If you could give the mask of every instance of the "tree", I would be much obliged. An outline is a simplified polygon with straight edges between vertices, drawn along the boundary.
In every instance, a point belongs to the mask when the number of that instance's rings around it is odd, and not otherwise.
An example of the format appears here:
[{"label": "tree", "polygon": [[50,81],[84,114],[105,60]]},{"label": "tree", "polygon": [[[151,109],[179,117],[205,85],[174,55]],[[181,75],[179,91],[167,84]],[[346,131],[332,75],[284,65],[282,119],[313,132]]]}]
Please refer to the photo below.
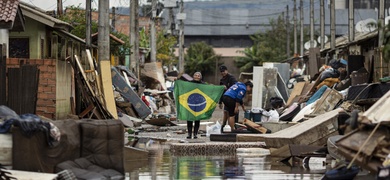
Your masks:
[{"label": "tree", "polygon": [[[177,40],[174,36],[166,35],[165,34],[164,30],[159,30],[156,34],[156,57],[157,61],[162,62],[162,65],[169,65],[173,64],[177,62],[177,59],[174,54],[173,49],[177,42]],[[150,50],[150,33],[149,33],[143,28],[140,32],[140,47],[144,48],[148,50],[146,54],[147,58],[149,56]]]},{"label": "tree", "polygon": [[[240,67],[240,71],[245,72],[251,72],[254,66],[261,66],[265,62],[279,62],[291,57],[293,52],[287,56],[286,53],[286,41],[287,33],[285,19],[280,15],[276,20],[270,19],[270,23],[271,29],[264,32],[260,32],[250,36],[250,37],[253,42],[253,46],[246,48],[242,51],[237,51],[245,56],[241,57],[237,57],[235,60],[236,66]],[[290,31],[290,42],[293,42],[293,31]],[[293,49],[293,43],[290,43],[290,49]],[[307,34],[308,31],[306,27],[304,34]],[[299,34],[297,39],[301,38]],[[308,39],[308,37],[306,36],[303,38]]]},{"label": "tree", "polygon": [[198,71],[202,73],[203,74],[206,72],[214,72],[215,67],[215,63],[220,59],[220,56],[215,53],[212,46],[209,45],[204,42],[199,42],[195,43],[192,43],[187,50],[185,56],[185,71],[190,74],[192,74]]},{"label": "tree", "polygon": [[[86,16],[85,10],[81,9],[79,4],[79,6],[73,6],[73,5],[66,8],[66,13],[62,16],[58,18],[61,20],[67,22],[73,26],[73,29],[69,32],[78,37],[84,39],[86,38],[86,21],[85,14]],[[93,22],[92,20],[91,25],[91,32],[92,34],[98,32],[98,26],[97,22]]]},{"label": "tree", "polygon": [[[79,4],[77,7],[72,5],[72,6],[67,7],[65,15],[64,15],[58,18],[60,19],[71,24],[74,28],[69,32],[76,36],[80,38],[85,39],[86,37],[86,21],[85,14],[86,16],[85,10],[81,9]],[[125,42],[125,43],[126,44],[117,46],[119,45],[110,44],[111,48],[110,47],[110,52],[114,55],[118,56],[121,61],[123,62],[125,58],[125,56],[130,54],[130,49],[131,47],[129,39],[129,36],[122,33],[116,32],[109,32],[118,38]],[[93,21],[91,23],[91,34],[97,33],[98,31],[98,26],[97,22]]]},{"label": "tree", "polygon": [[174,54],[173,47],[177,44],[177,40],[176,37],[169,35],[165,35],[164,31],[159,31],[157,34],[157,55],[156,53],[157,60],[162,62],[162,64],[167,66],[173,64],[177,63],[177,59]]}]

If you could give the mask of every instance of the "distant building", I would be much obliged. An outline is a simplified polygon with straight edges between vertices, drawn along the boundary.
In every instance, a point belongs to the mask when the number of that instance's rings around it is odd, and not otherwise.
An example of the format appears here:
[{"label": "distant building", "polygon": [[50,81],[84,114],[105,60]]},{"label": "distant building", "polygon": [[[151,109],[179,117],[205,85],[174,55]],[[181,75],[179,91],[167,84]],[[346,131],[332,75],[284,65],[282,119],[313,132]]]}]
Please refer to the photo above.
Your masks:
[{"label": "distant building", "polygon": [[[379,5],[379,0],[353,0],[353,4],[355,9],[378,9]],[[348,0],[339,0],[335,1],[335,8],[338,9],[348,9]],[[385,4],[386,14],[388,16],[390,12],[389,11],[390,5],[390,1],[386,0],[385,0]],[[330,2],[330,1],[331,0],[328,0],[328,6]]]}]

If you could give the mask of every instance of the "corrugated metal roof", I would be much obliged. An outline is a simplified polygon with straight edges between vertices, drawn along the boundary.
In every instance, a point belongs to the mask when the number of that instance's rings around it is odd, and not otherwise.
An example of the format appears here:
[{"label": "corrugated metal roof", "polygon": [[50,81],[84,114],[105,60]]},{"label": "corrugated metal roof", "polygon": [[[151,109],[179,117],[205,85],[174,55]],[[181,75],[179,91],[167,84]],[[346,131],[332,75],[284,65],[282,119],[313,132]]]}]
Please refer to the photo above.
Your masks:
[{"label": "corrugated metal roof", "polygon": [[[335,39],[336,41],[336,48],[342,48],[347,46],[351,44],[355,44],[361,41],[373,38],[377,36],[378,32],[376,29],[375,31],[371,32],[356,32],[355,35],[355,39],[353,42],[349,42],[348,35],[346,35],[339,37]],[[321,52],[328,51],[330,50],[330,42],[329,42],[324,45],[324,49],[321,50]]]}]

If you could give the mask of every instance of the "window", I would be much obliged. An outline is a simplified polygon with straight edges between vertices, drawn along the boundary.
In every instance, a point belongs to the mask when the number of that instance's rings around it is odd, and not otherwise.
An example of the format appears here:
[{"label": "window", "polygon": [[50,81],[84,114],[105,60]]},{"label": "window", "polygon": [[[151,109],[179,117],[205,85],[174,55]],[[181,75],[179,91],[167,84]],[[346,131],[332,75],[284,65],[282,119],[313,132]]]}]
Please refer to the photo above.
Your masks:
[{"label": "window", "polygon": [[10,38],[9,41],[9,57],[12,58],[29,58],[29,39],[27,38]]}]

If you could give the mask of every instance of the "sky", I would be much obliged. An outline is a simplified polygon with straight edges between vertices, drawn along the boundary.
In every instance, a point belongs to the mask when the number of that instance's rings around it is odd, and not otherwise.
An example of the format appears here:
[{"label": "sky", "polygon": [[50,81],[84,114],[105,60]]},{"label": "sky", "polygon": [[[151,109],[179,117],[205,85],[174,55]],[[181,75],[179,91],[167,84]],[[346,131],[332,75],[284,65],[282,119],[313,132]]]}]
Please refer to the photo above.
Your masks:
[{"label": "sky", "polygon": [[[56,10],[57,6],[57,1],[55,0],[20,0],[24,2],[48,11],[51,10]],[[85,4],[86,0],[62,0],[63,1],[63,5],[64,9],[65,7],[73,5],[76,6],[80,5],[81,8],[85,8]],[[111,7],[116,6],[114,7],[123,6],[130,6],[129,2],[131,1],[129,0],[109,0],[109,6]],[[97,9],[99,0],[92,0],[92,7],[93,9]]]},{"label": "sky", "polygon": [[[57,1],[55,0],[20,0],[22,1],[32,5],[40,8],[47,11],[54,10],[56,10],[57,5]],[[73,5],[77,7],[79,4],[81,8],[85,8],[85,4],[86,0],[62,0],[63,1],[63,5],[64,9],[65,7]],[[118,7],[122,6],[129,7],[130,5],[130,0],[109,0],[109,6],[112,7]],[[92,8],[94,9],[98,9],[98,4],[99,0],[92,0]],[[145,0],[139,0],[140,3],[144,3],[147,1]],[[192,0],[184,0],[184,2],[189,1],[194,1]]]}]

